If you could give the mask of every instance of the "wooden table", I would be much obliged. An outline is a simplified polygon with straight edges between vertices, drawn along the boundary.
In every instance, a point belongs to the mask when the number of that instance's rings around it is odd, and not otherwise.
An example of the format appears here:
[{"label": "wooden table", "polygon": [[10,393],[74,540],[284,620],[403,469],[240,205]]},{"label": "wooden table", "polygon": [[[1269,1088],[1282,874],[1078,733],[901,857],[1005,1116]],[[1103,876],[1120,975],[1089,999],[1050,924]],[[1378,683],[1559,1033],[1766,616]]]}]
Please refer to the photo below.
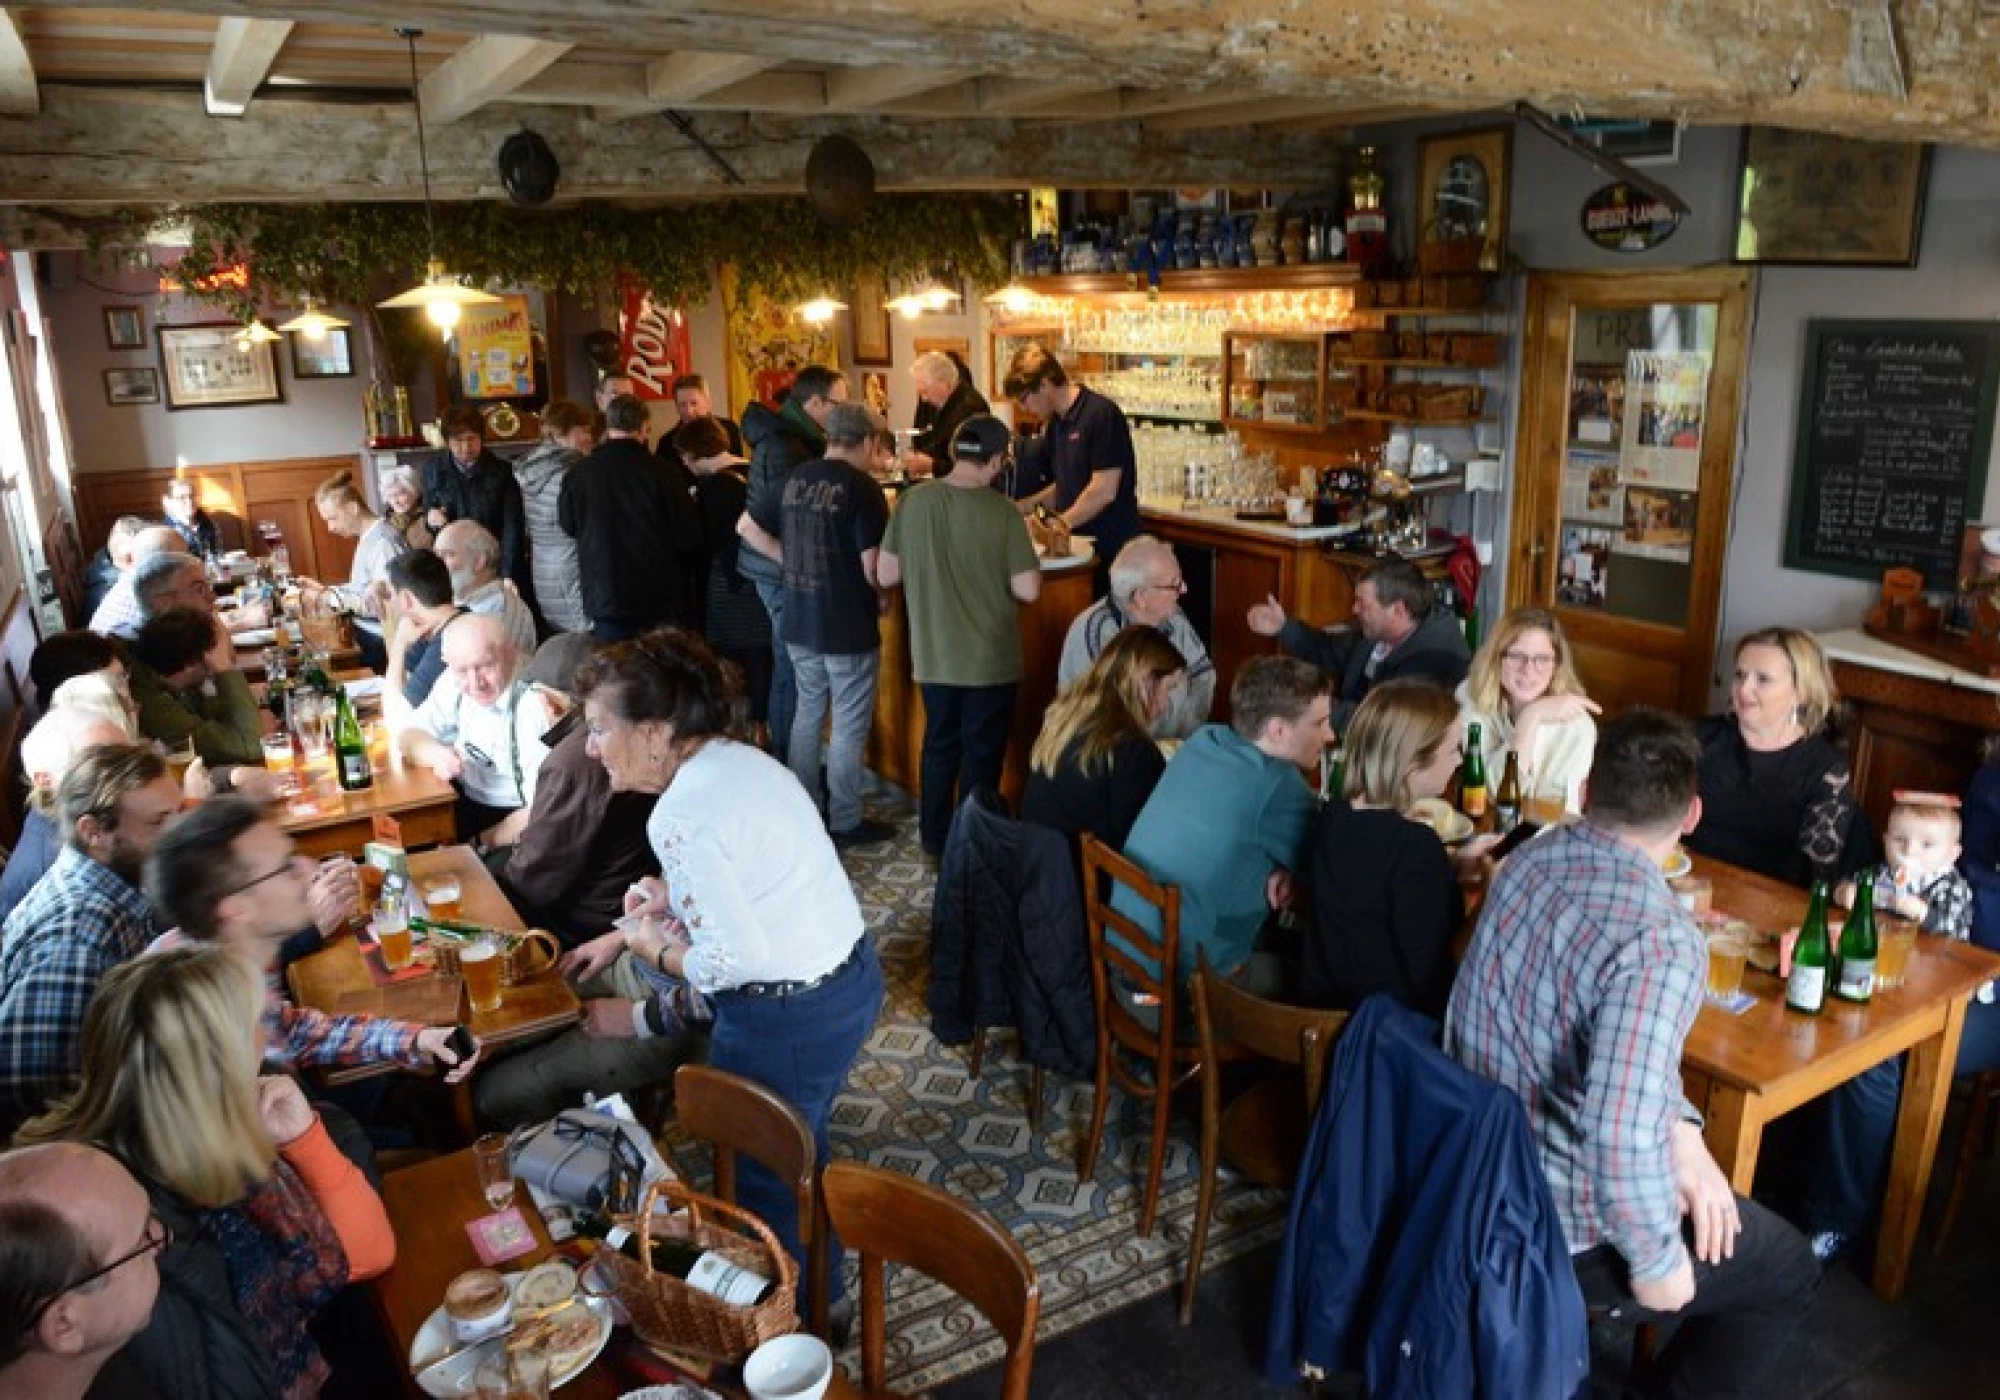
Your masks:
[{"label": "wooden table", "polygon": [[[574,1024],[581,1018],[581,1003],[567,981],[552,968],[524,985],[504,987],[500,1006],[494,1011],[470,1011],[462,1019],[481,1040],[483,1051],[544,1037]],[[458,877],[462,887],[462,920],[503,930],[522,931],[524,924],[487,869],[467,845],[453,845],[409,856],[410,876],[420,889],[426,881],[448,874]],[[371,991],[375,985],[356,937],[343,933],[319,951],[292,963],[286,973],[292,997],[301,1005],[333,1013],[344,995]],[[453,1101],[461,1133],[468,1139],[472,1136],[473,1116],[469,1080],[453,1086]],[[395,1064],[378,1064],[329,1071],[328,1082],[346,1082],[396,1070]]]},{"label": "wooden table", "polygon": [[[1745,971],[1744,987],[1757,1003],[1738,1016],[1704,1003],[1685,1047],[1682,1071],[1689,1098],[1706,1116],[1705,1141],[1737,1193],[1750,1194],[1765,1124],[1900,1053],[1909,1052],[1871,1282],[1878,1295],[1894,1302],[1903,1292],[1950,1087],[1967,1001],[1981,983],[2000,975],[2000,956],[1955,940],[1922,935],[1911,958],[1907,983],[1858,1006],[1831,997],[1817,1018],[1785,1010],[1783,982],[1752,966]],[[1693,870],[1713,883],[1714,908],[1765,930],[1782,930],[1801,922],[1807,900],[1802,890],[1698,856]]]},{"label": "wooden table", "polygon": [[[426,1318],[441,1304],[446,1286],[458,1274],[479,1265],[464,1224],[489,1213],[469,1150],[461,1151],[386,1175],[382,1194],[397,1241],[396,1265],[368,1286],[396,1357],[405,1359]],[[603,1356],[558,1392],[563,1400],[608,1400],[644,1383],[620,1380],[608,1358],[618,1348],[615,1340]],[[536,1250],[499,1266],[504,1271],[525,1270],[558,1252],[525,1191],[517,1191],[516,1204],[534,1232]],[[830,1400],[859,1400],[860,1394],[836,1365]],[[743,1394],[736,1386],[709,1380],[708,1387],[730,1397]],[[410,1396],[422,1395],[412,1378],[407,1387]]]},{"label": "wooden table", "polygon": [[363,845],[373,837],[373,822],[376,815],[392,815],[400,824],[406,849],[448,844],[455,841],[455,790],[427,767],[405,764],[393,752],[389,763],[375,770],[373,787],[361,792],[344,792],[322,801],[322,809],[306,816],[295,813],[288,803],[279,823],[304,853],[316,858],[335,854],[358,855]]}]

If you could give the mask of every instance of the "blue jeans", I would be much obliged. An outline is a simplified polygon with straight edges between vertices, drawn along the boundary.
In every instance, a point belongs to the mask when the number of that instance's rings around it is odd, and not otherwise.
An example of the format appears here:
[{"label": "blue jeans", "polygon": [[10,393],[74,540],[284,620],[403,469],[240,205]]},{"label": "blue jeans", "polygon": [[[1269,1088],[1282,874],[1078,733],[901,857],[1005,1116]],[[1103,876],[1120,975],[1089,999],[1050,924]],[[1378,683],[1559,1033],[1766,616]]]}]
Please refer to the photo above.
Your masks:
[{"label": "blue jeans", "polygon": [[[804,788],[826,812],[829,828],[837,834],[858,827],[863,817],[861,790],[864,751],[872,721],[879,673],[880,648],[857,654],[829,655],[788,644],[787,649],[796,681],[796,706],[786,759]],[[830,709],[831,732],[826,764],[826,801],[820,804],[821,729]]]},{"label": "blue jeans", "polygon": [[[865,934],[851,965],[828,982],[794,995],[751,996],[729,991],[715,993],[709,1064],[766,1086],[800,1111],[812,1128],[821,1166],[829,1159],[827,1130],[832,1104],[883,1005],[883,978],[869,935]],[[738,1202],[766,1222],[806,1276],[806,1252],[800,1240],[795,1199],[791,1188],[748,1157],[738,1160]],[[837,1236],[829,1238],[830,1302],[843,1297],[842,1249]],[[805,1313],[812,1280],[801,1288],[800,1308]]]},{"label": "blue jeans", "polygon": [[753,575],[752,581],[769,617],[771,630],[773,662],[769,694],[768,723],[773,755],[781,761],[786,759],[796,700],[796,683],[788,646],[783,639],[785,592],[782,580]]},{"label": "blue jeans", "polygon": [[920,767],[920,835],[923,848],[933,854],[941,853],[960,798],[983,786],[998,788],[1011,727],[1015,684],[969,687],[925,683],[920,685],[926,720]]},{"label": "blue jeans", "polygon": [[[1858,1242],[1871,1230],[1882,1198],[1893,1147],[1904,1069],[1904,1056],[1898,1056],[1864,1072],[1802,1110],[1813,1122],[1804,1162],[1809,1177],[1801,1201],[1802,1220],[1808,1233],[1833,1229]],[[2000,1004],[1969,1003],[1955,1071],[1960,1076],[2000,1067]]]}]

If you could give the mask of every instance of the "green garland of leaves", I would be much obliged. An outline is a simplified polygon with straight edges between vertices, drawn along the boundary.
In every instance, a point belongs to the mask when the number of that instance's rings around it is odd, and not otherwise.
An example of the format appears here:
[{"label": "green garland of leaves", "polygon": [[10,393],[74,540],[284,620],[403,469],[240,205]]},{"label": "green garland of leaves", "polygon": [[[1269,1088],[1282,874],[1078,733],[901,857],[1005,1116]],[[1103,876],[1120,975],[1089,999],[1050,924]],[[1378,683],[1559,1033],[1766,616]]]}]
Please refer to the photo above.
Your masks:
[{"label": "green garland of leaves", "polygon": [[[697,301],[707,294],[718,266],[732,263],[744,283],[783,301],[840,293],[866,272],[894,279],[948,269],[988,289],[1005,282],[1016,214],[1007,196],[928,194],[878,196],[851,228],[833,229],[800,198],[750,199],[646,210],[595,204],[556,210],[524,210],[494,202],[437,205],[437,253],[451,272],[468,279],[589,294],[612,285],[621,273],[639,278],[663,301]],[[307,293],[333,304],[369,305],[390,285],[421,274],[428,252],[422,204],[333,204],[329,205],[205,205],[171,211],[191,231],[191,247],[174,274],[186,290],[235,263],[249,268],[247,288],[197,292],[247,319],[263,303],[292,304]],[[90,230],[92,245],[140,240],[160,216],[130,213],[99,221]]]}]

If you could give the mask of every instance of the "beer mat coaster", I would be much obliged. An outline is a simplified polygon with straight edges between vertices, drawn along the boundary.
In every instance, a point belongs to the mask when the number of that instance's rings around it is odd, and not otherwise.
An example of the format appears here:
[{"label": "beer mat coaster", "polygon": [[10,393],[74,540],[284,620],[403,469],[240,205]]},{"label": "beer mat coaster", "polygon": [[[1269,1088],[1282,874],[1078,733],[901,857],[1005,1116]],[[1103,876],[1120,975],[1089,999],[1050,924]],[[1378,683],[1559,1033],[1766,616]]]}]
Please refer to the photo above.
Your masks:
[{"label": "beer mat coaster", "polygon": [[403,969],[392,971],[388,969],[377,944],[369,939],[361,939],[359,945],[364,963],[372,981],[378,988],[389,985],[414,981],[432,976],[434,971],[429,963],[414,960]]},{"label": "beer mat coaster", "polygon": [[538,1247],[533,1231],[516,1206],[503,1211],[470,1221],[465,1227],[482,1265],[492,1266],[533,1252]]},{"label": "beer mat coaster", "polygon": [[1706,995],[1707,1004],[1730,1015],[1740,1015],[1756,1003],[1757,999],[1751,992],[1739,991],[1727,997],[1719,997],[1711,993]]},{"label": "beer mat coaster", "polygon": [[335,1015],[367,1015],[431,1026],[455,1024],[459,1019],[463,984],[461,978],[425,975],[414,981],[397,974],[399,980],[364,990],[345,992],[334,999],[331,1009]]}]

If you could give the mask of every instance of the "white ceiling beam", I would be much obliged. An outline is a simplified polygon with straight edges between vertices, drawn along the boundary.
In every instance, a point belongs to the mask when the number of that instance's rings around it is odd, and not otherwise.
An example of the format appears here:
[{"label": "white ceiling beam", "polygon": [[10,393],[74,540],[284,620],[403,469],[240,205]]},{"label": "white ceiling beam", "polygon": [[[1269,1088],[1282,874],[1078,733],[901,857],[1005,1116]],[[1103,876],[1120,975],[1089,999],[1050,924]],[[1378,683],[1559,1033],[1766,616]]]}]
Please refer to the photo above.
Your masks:
[{"label": "white ceiling beam", "polygon": [[962,71],[897,65],[832,68],[825,75],[827,108],[834,111],[861,111],[889,105],[903,99],[959,83],[970,75]]},{"label": "white ceiling beam", "polygon": [[780,58],[744,54],[691,51],[676,53],[654,61],[645,69],[645,91],[649,101],[662,108],[684,105],[761,73],[781,62]]},{"label": "white ceiling beam", "polygon": [[511,36],[486,34],[472,40],[421,81],[422,110],[427,123],[443,125],[451,123],[510,93],[541,73],[571,48],[569,44]]},{"label": "white ceiling beam", "polygon": [[33,63],[16,17],[6,9],[0,9],[0,114],[31,115],[40,112],[40,94]]},{"label": "white ceiling beam", "polygon": [[204,84],[204,107],[210,116],[240,117],[265,79],[294,26],[293,20],[260,20],[231,16],[219,18]]}]

